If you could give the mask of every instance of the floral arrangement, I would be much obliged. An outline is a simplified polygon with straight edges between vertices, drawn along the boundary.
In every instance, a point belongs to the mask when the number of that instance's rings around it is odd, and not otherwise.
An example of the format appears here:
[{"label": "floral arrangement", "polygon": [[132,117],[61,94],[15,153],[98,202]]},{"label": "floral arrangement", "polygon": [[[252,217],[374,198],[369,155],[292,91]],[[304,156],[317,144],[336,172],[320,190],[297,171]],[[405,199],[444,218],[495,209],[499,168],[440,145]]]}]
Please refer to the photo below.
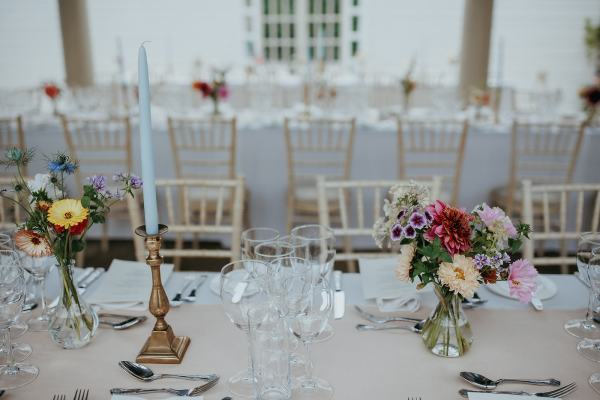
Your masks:
[{"label": "floral arrangement", "polygon": [[[129,174],[115,174],[113,180],[118,187],[115,191],[107,187],[107,178],[103,176],[91,176],[83,187],[83,194],[81,198],[68,197],[65,187],[65,178],[75,172],[79,164],[66,154],[58,154],[48,159],[48,173],[35,175],[34,179],[28,181],[22,174],[23,168],[33,159],[33,151],[12,148],[7,151],[2,164],[16,167],[17,172],[12,188],[1,190],[0,195],[15,202],[26,214],[26,221],[18,229],[15,235],[15,243],[17,248],[33,258],[53,255],[56,259],[62,278],[63,287],[62,304],[67,309],[75,306],[79,308],[78,313],[83,315],[82,321],[90,331],[93,323],[91,317],[86,317],[73,280],[72,266],[74,255],[85,248],[85,235],[94,224],[104,223],[112,205],[127,195],[134,196],[134,190],[141,188],[143,182],[137,176]],[[78,330],[81,330],[76,318],[73,323]]]},{"label": "floral arrangement", "polygon": [[584,87],[579,91],[579,95],[583,102],[584,109],[588,114],[588,121],[592,120],[597,110],[600,103],[600,84],[595,84]]},{"label": "floral arrangement", "polygon": [[405,75],[400,82],[403,91],[404,97],[404,107],[408,109],[410,102],[410,97],[413,91],[416,89],[417,85],[416,81],[412,79],[412,74],[416,63],[413,59]]},{"label": "floral arrangement", "polygon": [[522,259],[511,262],[511,255],[519,250],[523,239],[529,232],[529,226],[525,224],[514,225],[508,216],[498,207],[490,207],[485,203],[478,206],[470,213],[446,204],[440,200],[430,203],[427,188],[413,184],[408,187],[393,187],[390,191],[392,199],[384,202],[384,217],[378,220],[374,227],[374,239],[380,247],[398,245],[400,250],[399,264],[396,269],[396,276],[403,281],[420,280],[420,288],[432,282],[445,294],[452,293],[464,298],[471,298],[480,284],[507,280],[511,294],[523,302],[529,302],[536,289],[537,270],[526,260]]},{"label": "floral arrangement", "polygon": [[218,106],[220,101],[228,98],[229,94],[229,90],[225,80],[225,72],[219,72],[214,80],[210,83],[203,81],[198,80],[193,82],[192,87],[193,89],[198,91],[202,94],[203,98],[209,98],[212,100],[214,109],[214,114],[219,114]]}]

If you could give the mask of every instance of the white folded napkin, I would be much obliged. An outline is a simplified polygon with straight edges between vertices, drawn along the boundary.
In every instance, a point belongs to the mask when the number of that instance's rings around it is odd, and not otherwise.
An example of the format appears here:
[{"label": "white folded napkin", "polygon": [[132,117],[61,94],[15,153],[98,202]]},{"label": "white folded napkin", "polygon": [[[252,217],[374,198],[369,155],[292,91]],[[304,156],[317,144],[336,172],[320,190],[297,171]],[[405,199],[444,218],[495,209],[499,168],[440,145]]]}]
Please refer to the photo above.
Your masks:
[{"label": "white folded napkin", "polygon": [[[125,309],[133,311],[142,311],[147,309],[152,285],[151,270],[146,264],[141,262],[127,261],[115,259],[108,270],[101,279],[98,285],[86,299],[88,303],[106,310],[112,310]],[[163,264],[161,267],[161,279],[164,286],[171,275],[173,268],[173,264]]]},{"label": "white folded napkin", "polygon": [[386,298],[387,297],[379,297],[375,299],[378,308],[380,312],[396,312],[400,311],[409,312],[416,312],[420,307],[421,303],[419,294],[415,292],[411,294],[407,293],[406,296]]},{"label": "white folded napkin", "polygon": [[[126,395],[112,395],[110,400],[145,400],[145,397]],[[175,396],[164,399],[166,400],[203,400],[203,396],[198,397],[182,396]],[[151,395],[154,396],[156,395]]]}]

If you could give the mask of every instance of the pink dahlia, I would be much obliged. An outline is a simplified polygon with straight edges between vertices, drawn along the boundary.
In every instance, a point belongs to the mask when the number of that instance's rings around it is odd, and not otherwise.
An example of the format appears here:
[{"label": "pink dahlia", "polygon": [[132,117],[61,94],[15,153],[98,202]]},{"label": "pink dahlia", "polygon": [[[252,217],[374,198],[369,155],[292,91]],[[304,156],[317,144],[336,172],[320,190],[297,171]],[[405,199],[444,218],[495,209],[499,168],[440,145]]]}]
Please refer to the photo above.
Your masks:
[{"label": "pink dahlia", "polygon": [[509,267],[508,286],[509,284],[510,295],[517,298],[524,303],[528,303],[532,298],[537,288],[537,281],[538,273],[534,266],[527,260],[523,259],[519,259],[512,263]]},{"label": "pink dahlia", "polygon": [[435,204],[427,207],[427,211],[430,213],[432,218],[431,227],[425,235],[426,239],[432,241],[438,236],[443,246],[447,251],[451,255],[467,252],[471,247],[471,228],[470,223],[473,217],[463,210],[449,206],[438,199]]}]

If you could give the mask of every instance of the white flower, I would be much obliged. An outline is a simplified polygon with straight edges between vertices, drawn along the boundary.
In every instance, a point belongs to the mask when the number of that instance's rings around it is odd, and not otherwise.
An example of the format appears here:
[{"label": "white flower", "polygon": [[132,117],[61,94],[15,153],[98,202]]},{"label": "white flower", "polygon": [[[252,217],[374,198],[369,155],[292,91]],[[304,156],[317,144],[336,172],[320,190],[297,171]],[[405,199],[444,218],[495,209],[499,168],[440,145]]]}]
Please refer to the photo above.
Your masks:
[{"label": "white flower", "polygon": [[45,191],[50,199],[57,199],[62,197],[62,193],[51,181],[51,174],[36,174],[33,180],[27,181],[27,185],[29,189],[32,193],[41,191],[41,190]]},{"label": "white flower", "polygon": [[402,245],[400,249],[400,253],[398,257],[398,263],[395,272],[396,278],[404,282],[410,282],[410,270],[412,266],[412,261],[414,257],[416,249],[416,246],[414,242],[409,243],[411,244]]},{"label": "white flower", "polygon": [[465,298],[471,298],[474,294],[475,290],[479,287],[479,274],[472,258],[457,254],[452,257],[454,258],[452,262],[443,262],[438,269],[438,275],[441,282],[447,286],[453,293],[462,295]]}]

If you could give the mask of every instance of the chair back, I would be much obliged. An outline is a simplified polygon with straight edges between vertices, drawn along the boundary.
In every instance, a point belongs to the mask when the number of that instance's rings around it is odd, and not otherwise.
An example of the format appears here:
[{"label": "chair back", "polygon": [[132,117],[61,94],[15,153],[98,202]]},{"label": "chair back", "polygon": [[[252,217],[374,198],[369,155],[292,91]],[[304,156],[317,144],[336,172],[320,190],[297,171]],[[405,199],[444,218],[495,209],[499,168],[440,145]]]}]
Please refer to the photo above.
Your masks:
[{"label": "chair back", "polygon": [[71,117],[61,114],[62,126],[70,155],[76,159],[82,161],[75,173],[77,185],[80,191],[84,176],[97,175],[107,175],[110,179],[117,170],[126,173],[131,172],[132,166],[131,135],[130,121],[128,117],[103,117],[99,118],[85,117]]},{"label": "chair back", "polygon": [[[526,240],[524,244],[524,256],[537,266],[556,265],[576,265],[576,257],[567,255],[573,248],[583,232],[598,232],[600,215],[600,184],[543,184],[535,185],[529,179],[522,182],[523,188],[523,222],[531,226],[530,240]],[[548,249],[547,243],[555,247],[551,249],[553,255],[546,254]],[[536,256],[536,247],[544,253],[540,256]]]},{"label": "chair back", "polygon": [[[375,252],[358,253],[353,251],[351,242],[353,238],[372,238],[374,222],[382,215],[383,198],[388,198],[389,189],[396,186],[407,186],[413,183],[420,184],[430,189],[430,200],[438,198],[441,188],[441,177],[435,177],[428,181],[370,180],[328,180],[320,175],[317,180],[319,207],[319,224],[330,227],[334,231],[335,236],[345,241],[344,251],[336,253],[336,260],[355,260],[362,257],[368,258],[385,256],[389,257],[389,253]],[[336,216],[331,212],[336,209]]]},{"label": "chair back", "polygon": [[457,204],[468,128],[468,120],[407,120],[397,119],[398,160],[398,173],[399,179],[409,179],[426,180],[438,175],[442,178],[443,192],[448,193],[447,200],[453,204]]},{"label": "chair back", "polygon": [[0,190],[4,190],[4,195],[0,197],[0,230],[4,231],[7,230],[13,230],[17,228],[17,226],[25,222],[26,214],[16,203],[22,200],[19,195],[14,189],[14,178],[10,177],[0,177]]},{"label": "chair back", "polygon": [[193,118],[168,117],[168,128],[171,147],[175,163],[176,177],[181,178],[228,179],[233,179],[236,174],[236,144],[237,140],[236,119],[220,117]]},{"label": "chair back", "polygon": [[584,134],[585,125],[574,123],[526,123],[515,121],[513,125],[511,143],[511,160],[508,186],[506,192],[506,211],[508,215],[512,215],[515,208],[515,196],[519,182],[523,180],[529,180],[534,183],[555,184],[571,183]]},{"label": "chair back", "polygon": [[[26,149],[22,117],[18,115],[14,117],[4,118],[0,118],[0,152],[3,156],[6,151],[11,148],[16,147],[20,149]],[[0,176],[11,176],[15,173],[14,168],[3,168],[0,172]],[[25,175],[27,175],[27,165],[24,170],[20,172]]]},{"label": "chair back", "polygon": [[[228,258],[234,260],[239,258],[244,201],[244,178],[237,178],[228,180],[184,179],[156,179],[156,185],[159,202],[164,201],[169,232],[179,236],[186,235],[218,237],[229,240],[231,244],[229,249],[161,248],[162,257],[213,258]],[[129,200],[128,206],[133,214],[130,218],[133,227],[141,223],[141,210],[138,202]],[[143,241],[139,241],[135,251],[138,258],[143,257]],[[200,204],[198,209],[190,207],[192,201]],[[208,206],[212,201],[216,204],[214,209]],[[228,199],[232,197],[233,201],[229,203]]]},{"label": "chair back", "polygon": [[336,119],[308,118],[285,118],[284,126],[288,165],[288,179],[290,190],[295,190],[301,185],[314,187],[316,175],[322,175],[332,179],[349,179],[353,152],[353,147],[356,127],[355,119]]}]

